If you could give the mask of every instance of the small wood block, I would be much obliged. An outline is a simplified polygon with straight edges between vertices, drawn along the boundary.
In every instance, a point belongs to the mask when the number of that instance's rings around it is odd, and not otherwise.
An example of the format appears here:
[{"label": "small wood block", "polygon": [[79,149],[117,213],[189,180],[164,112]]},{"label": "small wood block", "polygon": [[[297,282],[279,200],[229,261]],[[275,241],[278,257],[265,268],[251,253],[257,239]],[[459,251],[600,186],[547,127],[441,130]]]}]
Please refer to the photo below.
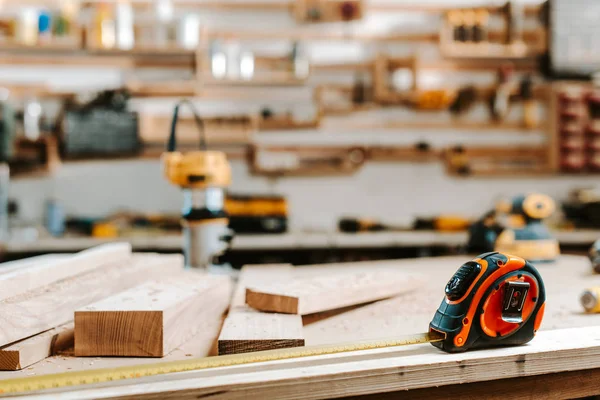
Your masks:
[{"label": "small wood block", "polygon": [[10,371],[19,370],[27,367],[59,352],[73,347],[74,339],[74,325],[70,323],[60,327],[47,331],[27,339],[11,344],[0,349],[0,370],[5,371]]},{"label": "small wood block", "polygon": [[234,354],[257,351],[284,348],[304,346],[302,321],[298,316],[255,312],[256,311],[237,311],[228,316],[219,336],[218,347],[219,355]]},{"label": "small wood block", "polygon": [[291,279],[294,270],[291,265],[281,264],[277,265],[268,265],[246,266],[241,271],[238,284],[232,299],[229,313],[223,325],[218,341],[218,349],[219,355],[233,354],[264,350],[303,346],[304,342],[302,323],[301,318],[295,315],[273,314],[267,314],[258,312],[249,308],[245,304],[245,298],[246,286],[266,281],[270,282]]},{"label": "small wood block", "polygon": [[185,271],[161,281],[151,281],[83,308],[75,312],[75,356],[117,356],[140,357],[160,357],[164,356],[197,334],[210,322],[206,320],[207,316],[214,317],[214,309],[219,308],[221,316],[227,308],[231,293],[231,282],[228,276],[213,276],[197,272]]},{"label": "small wood block", "polygon": [[389,270],[369,271],[349,273],[337,273],[333,275],[294,279],[288,282],[257,284],[247,288],[246,293],[246,302],[250,307],[263,311],[304,315],[366,303],[394,296],[414,289],[419,281],[415,277],[401,271]]}]

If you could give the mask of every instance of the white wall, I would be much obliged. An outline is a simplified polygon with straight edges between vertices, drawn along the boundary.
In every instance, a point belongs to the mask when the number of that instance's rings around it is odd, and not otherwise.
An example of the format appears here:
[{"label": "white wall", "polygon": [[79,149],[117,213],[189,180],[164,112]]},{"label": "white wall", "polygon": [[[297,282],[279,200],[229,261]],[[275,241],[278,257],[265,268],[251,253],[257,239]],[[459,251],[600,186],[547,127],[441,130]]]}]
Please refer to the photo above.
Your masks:
[{"label": "white wall", "polygon": [[[475,217],[489,208],[494,199],[531,191],[544,192],[562,200],[572,188],[597,184],[598,178],[593,176],[581,177],[566,176],[542,178],[509,177],[500,179],[453,178],[446,175],[441,164],[369,163],[352,177],[290,178],[276,180],[250,176],[245,165],[238,161],[233,161],[233,191],[238,192],[286,194],[291,206],[291,224],[293,229],[332,229],[341,214],[367,216],[405,224],[418,215],[433,215],[439,213],[459,213]],[[171,186],[163,179],[158,161],[136,161],[67,163],[51,178],[14,180],[9,193],[20,202],[23,216],[29,219],[41,219],[45,199],[52,197],[62,201],[68,214],[99,216],[122,209],[150,212],[178,212],[181,201],[179,190]],[[331,117],[320,131],[261,133],[255,138],[259,143],[320,144],[409,144],[425,139],[436,146],[458,144],[543,143],[543,131],[529,133],[497,132],[410,131],[341,130],[334,128],[339,121]],[[310,108],[311,92],[305,88],[283,89],[270,90],[267,97],[261,89],[247,89],[245,99],[229,98],[218,101],[198,100],[197,104],[203,114],[224,114],[237,111],[257,111],[266,104],[280,110],[292,109],[296,111]],[[106,68],[73,70],[9,67],[0,69],[0,75],[4,81],[43,81],[58,86],[88,84],[93,87],[118,85],[130,74]],[[410,54],[417,50],[425,58],[437,57],[431,46],[414,47],[402,44],[366,45],[315,42],[309,47],[313,62],[330,63],[342,60],[355,61],[371,57],[378,50],[385,50],[395,54]],[[415,14],[378,14],[370,14],[366,20],[346,29],[383,33],[403,31],[435,31],[437,20]],[[293,21],[285,14],[270,13],[252,14],[237,13],[229,15],[205,14],[205,25],[237,29],[264,29],[267,20],[269,28],[275,30],[293,26]],[[431,119],[447,120],[447,116],[421,114],[417,115],[400,110],[386,110],[354,115],[348,118],[359,123],[384,120]],[[423,75],[422,83],[433,88],[437,85],[454,86],[473,80],[482,83],[493,82],[494,74]],[[147,112],[170,114],[174,99],[154,99],[133,102],[132,107]],[[311,83],[326,81],[352,82],[352,74],[330,74],[312,77]],[[339,26],[325,25],[296,28],[309,30],[318,29],[339,30]],[[422,1],[418,3],[458,5],[453,1]],[[484,118],[484,109],[473,112],[473,118]],[[288,44],[283,43],[270,50],[286,51]],[[483,4],[479,1],[464,1],[460,4]],[[518,119],[521,110],[514,110],[513,118]]]}]

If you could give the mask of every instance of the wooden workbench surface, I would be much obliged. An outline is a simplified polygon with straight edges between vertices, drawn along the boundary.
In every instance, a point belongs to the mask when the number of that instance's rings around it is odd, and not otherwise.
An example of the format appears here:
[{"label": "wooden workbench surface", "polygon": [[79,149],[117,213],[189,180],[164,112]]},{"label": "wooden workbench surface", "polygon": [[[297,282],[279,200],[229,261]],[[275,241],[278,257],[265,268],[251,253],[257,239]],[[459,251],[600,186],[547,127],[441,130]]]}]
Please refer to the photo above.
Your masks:
[{"label": "wooden workbench surface", "polygon": [[[328,267],[333,269],[400,268],[426,277],[425,284],[409,294],[376,303],[305,326],[305,334],[307,345],[380,338],[426,331],[430,320],[442,299],[445,283],[460,265],[470,258],[466,256],[412,259],[393,261],[335,264]],[[545,281],[547,293],[546,316],[541,328],[545,331],[566,328],[589,327],[589,332],[580,334],[588,340],[600,340],[600,314],[584,314],[579,303],[579,294],[586,288],[600,284],[600,275],[593,275],[587,258],[578,256],[562,256],[557,263],[538,264],[538,268]],[[529,345],[516,348],[470,352],[465,355],[447,355],[429,345],[419,345],[398,349],[386,349],[382,353],[381,366],[387,366],[393,359],[404,364],[399,354],[411,355],[406,362],[415,363],[414,356],[421,354],[428,363],[447,361],[454,357],[467,362],[463,358],[485,359],[489,356],[515,357],[522,353],[524,357],[546,351],[545,347],[557,342],[555,332],[544,332]],[[158,360],[102,358],[75,358],[57,355],[21,371],[0,373],[0,379],[58,372],[128,365],[143,362],[158,362]],[[323,397],[346,396],[439,385],[441,381],[413,382],[408,374],[400,384],[380,387],[365,381],[365,387],[354,384],[329,390],[315,386],[314,398]],[[245,392],[229,388],[221,393],[213,387],[222,381],[214,378],[218,371],[188,372],[185,386],[191,397],[199,394],[188,389],[196,384],[203,388],[202,393],[214,393],[216,398],[243,398]],[[121,389],[106,389],[100,393],[89,389],[73,393],[72,398],[93,397],[101,393],[109,397],[164,389],[156,384],[167,380],[165,376],[149,378],[150,385],[133,385],[129,382]],[[519,377],[554,372],[565,372],[551,370],[551,366],[540,368],[532,364],[531,368],[526,368],[495,376],[473,373],[458,380],[450,380],[446,384],[483,381],[515,375]],[[255,366],[250,373],[235,375],[245,367],[228,367],[221,372],[236,378],[240,386],[261,381]],[[170,355],[167,360],[180,359],[207,354],[207,348],[197,349],[192,342]],[[300,398],[307,394],[288,386],[283,393],[289,398]],[[568,370],[587,368],[600,368],[600,357],[596,357],[598,365],[585,363],[578,367],[568,366]],[[306,267],[297,269],[297,275],[312,275],[317,270]],[[280,361],[279,371],[294,364],[292,360]],[[267,380],[277,379],[271,372],[261,372]],[[377,361],[370,360],[364,364],[377,369]],[[254,394],[261,394],[256,385],[251,385]],[[281,379],[292,379],[290,375],[283,374]],[[319,374],[313,367],[309,374]],[[275,393],[266,389],[265,395]],[[258,370],[272,370],[267,366]],[[571,335],[578,336],[575,329]],[[178,390],[175,384],[171,389]]]}]

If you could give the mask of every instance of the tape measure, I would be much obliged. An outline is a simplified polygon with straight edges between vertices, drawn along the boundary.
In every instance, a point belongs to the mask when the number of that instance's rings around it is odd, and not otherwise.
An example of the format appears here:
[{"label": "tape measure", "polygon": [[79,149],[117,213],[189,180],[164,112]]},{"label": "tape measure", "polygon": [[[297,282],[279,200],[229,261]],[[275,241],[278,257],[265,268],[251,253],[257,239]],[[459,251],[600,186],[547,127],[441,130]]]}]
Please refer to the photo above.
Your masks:
[{"label": "tape measure", "polygon": [[34,391],[104,383],[130,379],[190,371],[201,370],[279,360],[376,349],[435,342],[444,340],[445,335],[435,332],[404,336],[397,338],[341,344],[299,347],[202,358],[114,368],[61,373],[4,380],[0,381],[0,395],[23,393]]}]

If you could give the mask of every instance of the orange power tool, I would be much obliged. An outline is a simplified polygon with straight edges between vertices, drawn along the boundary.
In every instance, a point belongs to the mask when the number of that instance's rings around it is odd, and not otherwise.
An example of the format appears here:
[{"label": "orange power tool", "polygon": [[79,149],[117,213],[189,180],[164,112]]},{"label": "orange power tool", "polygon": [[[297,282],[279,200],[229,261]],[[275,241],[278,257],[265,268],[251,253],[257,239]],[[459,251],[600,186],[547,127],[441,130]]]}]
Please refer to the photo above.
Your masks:
[{"label": "orange power tool", "polygon": [[531,263],[521,258],[497,252],[483,254],[473,260],[462,265],[452,277],[445,287],[445,297],[430,323],[430,334],[443,334],[444,340],[432,342],[433,345],[447,352],[460,352],[475,348],[515,345],[525,344],[533,338],[541,323],[545,307],[545,291],[541,276]]}]

